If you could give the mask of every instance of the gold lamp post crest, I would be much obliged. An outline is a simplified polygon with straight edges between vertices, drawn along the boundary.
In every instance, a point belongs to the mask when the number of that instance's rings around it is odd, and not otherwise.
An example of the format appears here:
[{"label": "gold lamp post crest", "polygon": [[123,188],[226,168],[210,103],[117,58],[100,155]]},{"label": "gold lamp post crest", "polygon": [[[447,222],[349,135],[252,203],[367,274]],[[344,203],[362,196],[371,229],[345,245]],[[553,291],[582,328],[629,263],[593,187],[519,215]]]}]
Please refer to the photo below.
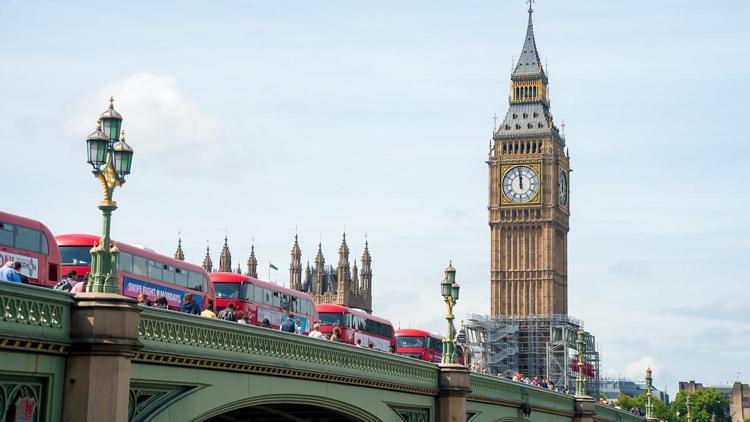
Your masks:
[{"label": "gold lamp post crest", "polygon": [[103,198],[98,202],[98,207],[103,213],[103,232],[99,243],[92,248],[91,270],[86,288],[86,292],[107,293],[119,293],[119,285],[116,274],[119,251],[110,238],[111,214],[117,208],[117,204],[112,198],[115,188],[120,187],[124,184],[126,176],[130,173],[134,150],[125,142],[125,133],[121,129],[122,117],[113,107],[114,97],[109,99],[109,108],[99,116],[95,131],[87,137],[88,162],[93,168],[92,172],[102,185],[103,191]]}]

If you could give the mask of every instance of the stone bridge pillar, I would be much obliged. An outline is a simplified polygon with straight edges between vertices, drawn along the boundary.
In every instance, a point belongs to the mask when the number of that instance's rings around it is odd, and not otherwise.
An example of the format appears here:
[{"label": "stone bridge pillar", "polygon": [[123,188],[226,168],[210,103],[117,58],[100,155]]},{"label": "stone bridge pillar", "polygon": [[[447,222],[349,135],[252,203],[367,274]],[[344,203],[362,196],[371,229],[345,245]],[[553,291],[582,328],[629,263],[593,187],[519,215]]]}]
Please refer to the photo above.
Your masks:
[{"label": "stone bridge pillar", "polygon": [[467,367],[457,364],[440,364],[439,391],[437,399],[437,422],[465,422],[466,418],[466,398],[470,391],[469,384],[469,371]]},{"label": "stone bridge pillar", "polygon": [[134,300],[113,293],[82,293],[75,296],[76,303],[72,308],[70,325],[71,349],[67,360],[64,390],[63,422],[127,422],[128,412],[131,360],[134,350],[141,346],[138,339],[139,308]]},{"label": "stone bridge pillar", "polygon": [[593,422],[594,415],[596,414],[595,404],[595,400],[591,397],[587,396],[575,396],[575,414],[572,422]]}]

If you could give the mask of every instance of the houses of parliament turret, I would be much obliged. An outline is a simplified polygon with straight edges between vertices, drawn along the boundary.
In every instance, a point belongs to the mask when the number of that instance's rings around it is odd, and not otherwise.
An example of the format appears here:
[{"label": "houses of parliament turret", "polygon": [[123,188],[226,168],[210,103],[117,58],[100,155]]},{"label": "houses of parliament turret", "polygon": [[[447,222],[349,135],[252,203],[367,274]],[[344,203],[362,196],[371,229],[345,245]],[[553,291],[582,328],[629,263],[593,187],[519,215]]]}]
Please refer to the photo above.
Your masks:
[{"label": "houses of parliament turret", "polygon": [[[302,253],[299,243],[298,235],[294,235],[294,241],[290,254],[291,261],[289,268],[289,288],[310,294],[318,304],[322,303],[335,304],[362,309],[370,313],[372,312],[372,260],[369,249],[369,245],[366,240],[361,258],[361,265],[359,269],[355,258],[350,264],[350,250],[344,232],[338,253],[338,262],[336,266],[327,265],[322,250],[322,241],[319,245],[312,267],[308,259],[304,269],[302,265]],[[225,237],[219,260],[219,268],[214,268],[208,245],[202,265],[207,272],[242,272],[239,263],[235,271],[232,267],[232,256],[228,244],[228,238]],[[247,263],[247,270],[245,274],[253,278],[258,278],[257,260],[253,244]],[[184,260],[184,255],[180,238],[174,258]]]}]

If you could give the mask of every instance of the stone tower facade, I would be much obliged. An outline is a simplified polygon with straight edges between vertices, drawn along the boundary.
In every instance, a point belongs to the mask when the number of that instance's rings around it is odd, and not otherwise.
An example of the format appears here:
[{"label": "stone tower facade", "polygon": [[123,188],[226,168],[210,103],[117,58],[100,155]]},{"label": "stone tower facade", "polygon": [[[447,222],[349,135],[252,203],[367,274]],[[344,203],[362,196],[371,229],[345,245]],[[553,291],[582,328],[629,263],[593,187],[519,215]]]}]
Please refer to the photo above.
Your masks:
[{"label": "stone tower facade", "polygon": [[528,26],[521,55],[512,74],[508,111],[502,122],[494,131],[487,163],[489,167],[489,223],[491,234],[490,247],[491,316],[567,315],[567,237],[570,211],[569,176],[570,172],[569,157],[565,151],[565,140],[554,123],[550,108],[547,76],[541,63],[535,42],[532,18],[533,9],[529,7]]},{"label": "stone tower facade", "polygon": [[313,267],[307,261],[307,266],[304,272],[305,276],[302,281],[301,251],[296,234],[291,253],[290,274],[290,288],[310,294],[316,303],[328,303],[363,309],[368,312],[372,312],[372,293],[371,288],[372,282],[371,259],[367,241],[365,245],[365,250],[362,256],[362,268],[361,273],[357,275],[357,265],[355,261],[352,268],[350,261],[350,251],[344,234],[339,249],[339,259],[336,267],[326,266],[321,244],[319,244]]}]

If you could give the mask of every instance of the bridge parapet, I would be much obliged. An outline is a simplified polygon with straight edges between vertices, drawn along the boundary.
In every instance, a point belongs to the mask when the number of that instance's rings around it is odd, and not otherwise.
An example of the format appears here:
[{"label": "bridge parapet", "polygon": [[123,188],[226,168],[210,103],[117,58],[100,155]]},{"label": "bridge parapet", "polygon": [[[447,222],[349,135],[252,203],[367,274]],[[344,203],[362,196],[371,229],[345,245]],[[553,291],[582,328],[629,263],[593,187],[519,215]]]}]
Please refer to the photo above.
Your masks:
[{"label": "bridge parapet", "polygon": [[382,388],[435,396],[438,390],[439,368],[433,364],[405,358],[382,352],[258,327],[238,324],[233,322],[204,318],[156,309],[146,309],[140,314],[139,340],[145,347],[133,357],[137,362],[186,366],[301,378]]},{"label": "bridge parapet", "polygon": [[631,414],[628,412],[606,405],[596,404],[595,409],[596,413],[593,420],[597,422],[643,422],[645,418]]},{"label": "bridge parapet", "polygon": [[65,352],[70,343],[70,309],[74,301],[71,294],[39,287],[9,283],[0,283],[0,332],[4,333],[0,346],[6,349],[18,349],[25,350],[32,349],[38,352],[48,351],[56,353]]},{"label": "bridge parapet", "polygon": [[517,382],[481,374],[471,374],[470,379],[471,392],[467,399],[471,401],[500,405],[510,407],[515,407],[521,410],[536,411],[570,417],[574,416],[574,407],[575,397]]}]

